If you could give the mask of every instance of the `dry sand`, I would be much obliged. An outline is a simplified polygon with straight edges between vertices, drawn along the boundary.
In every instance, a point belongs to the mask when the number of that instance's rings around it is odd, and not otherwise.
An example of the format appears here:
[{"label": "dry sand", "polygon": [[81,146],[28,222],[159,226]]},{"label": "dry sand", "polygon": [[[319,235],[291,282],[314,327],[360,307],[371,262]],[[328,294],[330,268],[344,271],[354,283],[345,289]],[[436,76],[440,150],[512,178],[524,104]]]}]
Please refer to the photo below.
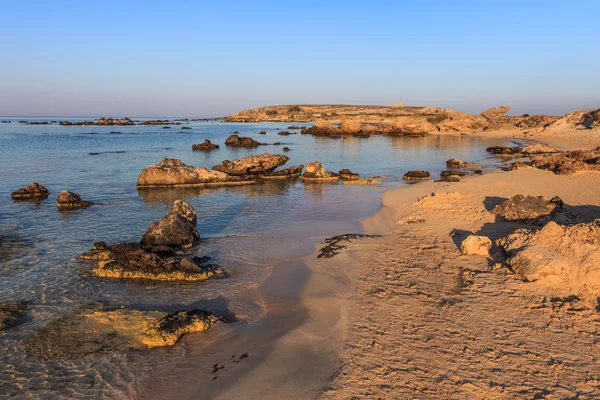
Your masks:
[{"label": "dry sand", "polygon": [[[469,231],[496,239],[526,225],[498,221],[489,210],[503,199],[519,194],[562,198],[580,222],[588,222],[600,217],[600,172],[582,172],[569,176],[559,176],[535,168],[509,172],[499,171],[453,184],[427,182],[386,192],[383,199],[384,208],[376,215],[364,221],[364,232],[385,234],[381,237],[353,243],[334,263],[349,263],[355,269],[356,294],[346,306],[348,323],[341,367],[320,397],[324,399],[506,399],[553,399],[600,398],[599,314],[593,299],[569,297],[578,294],[555,278],[523,283],[501,264],[499,249],[491,249],[495,260],[480,256],[464,256],[459,251],[460,241]],[[597,146],[600,141],[592,132],[577,131],[572,141],[567,133],[538,133],[533,138],[565,148],[586,148]],[[449,236],[454,229],[459,233]]]}]

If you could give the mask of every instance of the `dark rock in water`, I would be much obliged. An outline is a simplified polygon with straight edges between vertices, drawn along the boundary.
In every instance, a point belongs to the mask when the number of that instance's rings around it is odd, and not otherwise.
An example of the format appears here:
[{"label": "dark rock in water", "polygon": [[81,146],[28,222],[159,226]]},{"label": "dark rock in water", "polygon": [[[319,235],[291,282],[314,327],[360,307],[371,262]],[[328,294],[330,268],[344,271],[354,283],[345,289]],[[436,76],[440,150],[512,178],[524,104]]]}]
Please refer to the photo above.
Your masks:
[{"label": "dark rock in water", "polygon": [[287,152],[291,150],[289,147],[284,147],[283,146],[282,151]]},{"label": "dark rock in water", "polygon": [[171,129],[171,127],[169,126],[163,126],[163,129]]},{"label": "dark rock in water", "polygon": [[283,144],[280,142],[276,142],[274,143],[272,144],[274,145],[278,145],[276,146],[281,145]]},{"label": "dark rock in water", "polygon": [[251,156],[231,161],[225,160],[212,168],[215,171],[219,171],[227,174],[236,176],[249,175],[258,175],[272,172],[278,167],[286,163],[290,158],[284,155],[264,153],[259,155]]},{"label": "dark rock in water", "polygon": [[268,134],[267,133],[266,131],[260,131],[259,134],[264,135]]},{"label": "dark rock in water", "polygon": [[27,302],[7,302],[5,303],[0,303],[0,331],[8,329],[18,325],[18,324],[23,312],[27,310]]},{"label": "dark rock in water", "polygon": [[338,174],[328,171],[324,168],[320,162],[316,161],[307,164],[302,179],[305,181],[314,181],[319,182],[332,181],[336,181],[340,179],[340,177]]},{"label": "dark rock in water", "polygon": [[192,246],[198,244],[200,237],[196,227],[197,219],[195,211],[192,206],[185,202],[176,199],[173,206],[165,216],[160,220],[150,225],[148,229],[141,239],[141,244],[144,249],[151,252],[167,253],[171,252],[175,252]]},{"label": "dark rock in water", "polygon": [[476,175],[482,175],[483,173],[483,171],[479,169],[472,172]]},{"label": "dark rock in water", "polygon": [[18,189],[11,194],[12,199],[33,199],[35,198],[40,199],[44,199],[48,197],[50,193],[45,187],[38,183],[36,181],[30,185],[26,187]]},{"label": "dark rock in water", "polygon": [[412,171],[408,171],[408,172],[404,174],[402,178],[406,180],[426,180],[430,179],[430,174],[428,171],[414,170]]},{"label": "dark rock in water", "polygon": [[199,144],[193,144],[192,147],[193,150],[208,151],[213,151],[211,150],[219,149],[219,145],[213,144],[210,140],[206,139],[203,143]]},{"label": "dark rock in water", "polygon": [[340,169],[338,173],[343,180],[358,180],[359,178],[359,174],[353,172],[348,169]]},{"label": "dark rock in water", "polygon": [[279,134],[277,135],[285,136],[294,134],[288,131],[281,131],[277,133]]},{"label": "dark rock in water", "polygon": [[487,147],[486,151],[494,155],[516,155],[520,154],[519,150],[521,149],[518,147],[496,146],[492,146],[494,147]]},{"label": "dark rock in water", "polygon": [[57,197],[57,202],[56,204],[59,209],[68,209],[83,208],[88,207],[94,204],[94,203],[88,201],[82,200],[79,194],[64,190]]},{"label": "dark rock in water", "polygon": [[118,131],[111,131],[113,132],[109,132],[109,134],[122,134],[122,132]]},{"label": "dark rock in water", "polygon": [[193,127],[184,126],[180,128],[183,130],[191,130],[192,128]]},{"label": "dark rock in water", "polygon": [[307,128],[305,127],[307,126],[302,126],[290,125],[292,126],[288,126],[287,129],[294,130],[298,130]]},{"label": "dark rock in water", "polygon": [[355,234],[343,234],[326,239],[324,242],[327,246],[322,247],[319,254],[316,258],[331,258],[338,254],[343,249],[347,246],[339,244],[342,242],[351,242],[352,239],[368,238],[372,238],[379,237],[379,235]]},{"label": "dark rock in water", "polygon": [[53,360],[73,359],[115,351],[141,350],[156,347],[174,345],[180,337],[188,333],[205,331],[219,321],[229,322],[206,311],[200,310],[178,311],[172,314],[159,311],[148,311],[98,304],[92,304],[68,316],[55,320],[34,334],[25,344],[27,351],[39,358]]},{"label": "dark rock in water", "polygon": [[453,170],[445,170],[440,173],[441,178],[442,177],[455,176],[459,176],[459,177],[472,175],[472,173],[467,172],[463,171]]},{"label": "dark rock in water", "polygon": [[446,161],[446,166],[449,168],[465,168],[470,169],[477,168],[481,168],[482,166],[478,164],[466,162],[458,159],[450,159]]},{"label": "dark rock in water", "polygon": [[260,178],[269,180],[280,179],[285,179],[295,177],[299,177],[302,172],[304,165],[297,166],[292,166],[288,168],[281,170],[268,173],[260,175]]},{"label": "dark rock in water", "polygon": [[225,143],[227,146],[236,147],[253,148],[264,144],[258,142],[250,137],[240,137],[236,134],[233,134],[226,139]]},{"label": "dark rock in water", "polygon": [[551,215],[556,211],[563,208],[564,204],[560,198],[555,197],[549,201],[544,200],[543,196],[530,196],[516,195],[493,208],[492,213],[499,216],[508,221],[534,221]]},{"label": "dark rock in water", "polygon": [[219,265],[210,263],[210,257],[190,257],[166,256],[146,251],[139,243],[125,243],[114,245],[108,245],[103,242],[97,242],[89,252],[80,257],[84,259],[98,261],[98,266],[91,271],[94,275],[106,278],[131,279],[141,279],[165,281],[203,281],[211,278],[226,277],[226,273]]}]

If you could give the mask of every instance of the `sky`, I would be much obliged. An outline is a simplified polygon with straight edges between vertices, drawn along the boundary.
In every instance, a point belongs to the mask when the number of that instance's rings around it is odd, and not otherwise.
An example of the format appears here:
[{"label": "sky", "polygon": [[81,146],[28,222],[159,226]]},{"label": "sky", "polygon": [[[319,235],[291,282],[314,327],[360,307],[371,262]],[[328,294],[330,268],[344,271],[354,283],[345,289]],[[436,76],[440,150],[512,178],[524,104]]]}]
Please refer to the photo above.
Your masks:
[{"label": "sky", "polygon": [[511,114],[563,114],[581,108],[600,108],[600,1],[502,1],[398,1],[282,1],[52,1],[0,0],[0,116],[145,116],[216,117],[259,106],[282,104],[386,104],[427,105],[477,113],[494,106],[511,105]]}]

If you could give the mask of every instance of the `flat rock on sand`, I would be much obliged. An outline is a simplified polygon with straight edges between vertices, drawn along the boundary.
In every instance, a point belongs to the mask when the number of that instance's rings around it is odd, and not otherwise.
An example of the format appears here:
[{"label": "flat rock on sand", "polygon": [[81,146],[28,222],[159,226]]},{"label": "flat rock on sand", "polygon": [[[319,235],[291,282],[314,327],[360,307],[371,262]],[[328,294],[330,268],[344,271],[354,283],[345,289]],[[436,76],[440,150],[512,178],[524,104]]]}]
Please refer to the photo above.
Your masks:
[{"label": "flat rock on sand", "polygon": [[499,216],[508,221],[533,221],[543,217],[547,217],[554,213],[557,209],[562,208],[563,204],[561,198],[555,197],[549,201],[544,200],[543,196],[530,196],[516,195],[493,208],[491,212]]},{"label": "flat rock on sand", "polygon": [[170,314],[158,311],[143,311],[134,309],[111,307],[100,305],[93,305],[82,309],[71,315],[55,320],[34,334],[25,344],[26,349],[36,357],[55,360],[75,359],[91,355],[114,351],[139,350],[162,346],[171,346],[182,336],[189,333],[206,331],[220,319],[209,312],[200,310],[180,311]]}]

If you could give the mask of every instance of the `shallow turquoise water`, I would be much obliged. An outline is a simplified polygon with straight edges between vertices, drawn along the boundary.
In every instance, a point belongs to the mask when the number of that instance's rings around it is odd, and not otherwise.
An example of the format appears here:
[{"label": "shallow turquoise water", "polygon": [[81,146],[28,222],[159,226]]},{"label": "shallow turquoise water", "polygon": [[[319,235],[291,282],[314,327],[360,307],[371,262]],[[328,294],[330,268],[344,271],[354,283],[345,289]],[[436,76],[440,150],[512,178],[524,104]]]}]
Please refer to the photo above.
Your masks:
[{"label": "shallow turquoise water", "polygon": [[[301,135],[280,136],[275,134],[289,125],[280,123],[238,124],[215,122],[191,122],[192,130],[164,129],[160,126],[108,127],[88,126],[24,125],[14,120],[9,124],[0,124],[0,156],[2,168],[0,187],[0,240],[15,251],[0,256],[0,301],[27,300],[31,308],[23,325],[0,334],[0,393],[31,398],[60,396],[69,397],[121,397],[143,377],[145,371],[179,356],[178,348],[125,354],[113,354],[70,362],[43,363],[25,354],[22,342],[41,326],[60,316],[67,315],[86,303],[97,301],[170,311],[198,306],[218,311],[230,310],[247,323],[261,317],[263,309],[253,300],[251,292],[277,262],[309,253],[315,241],[328,236],[360,230],[359,220],[378,211],[381,191],[403,184],[401,175],[409,169],[424,169],[434,172],[445,168],[444,161],[453,157],[475,162],[489,159],[484,148],[505,142],[467,137],[384,137],[333,139]],[[99,240],[111,243],[139,240],[149,224],[161,218],[175,199],[184,199],[194,206],[198,215],[198,229],[203,240],[196,252],[216,259],[232,273],[229,279],[196,284],[182,283],[123,282],[95,278],[89,274],[90,265],[77,257]],[[189,165],[210,167],[222,161],[265,152],[280,153],[283,146],[291,147],[289,165],[319,160],[331,171],[348,168],[362,176],[388,175],[384,185],[368,187],[269,181],[261,185],[204,189],[136,190],[136,181],[141,169],[166,157],[178,158]],[[97,204],[87,209],[60,214],[55,207],[55,196],[66,188]],[[11,200],[10,192],[38,181],[51,191],[50,198],[38,203]],[[235,131],[265,143],[283,142],[280,146],[261,146],[255,149],[227,149],[222,142]],[[205,139],[221,145],[222,149],[209,153],[191,151],[191,145]]]}]

